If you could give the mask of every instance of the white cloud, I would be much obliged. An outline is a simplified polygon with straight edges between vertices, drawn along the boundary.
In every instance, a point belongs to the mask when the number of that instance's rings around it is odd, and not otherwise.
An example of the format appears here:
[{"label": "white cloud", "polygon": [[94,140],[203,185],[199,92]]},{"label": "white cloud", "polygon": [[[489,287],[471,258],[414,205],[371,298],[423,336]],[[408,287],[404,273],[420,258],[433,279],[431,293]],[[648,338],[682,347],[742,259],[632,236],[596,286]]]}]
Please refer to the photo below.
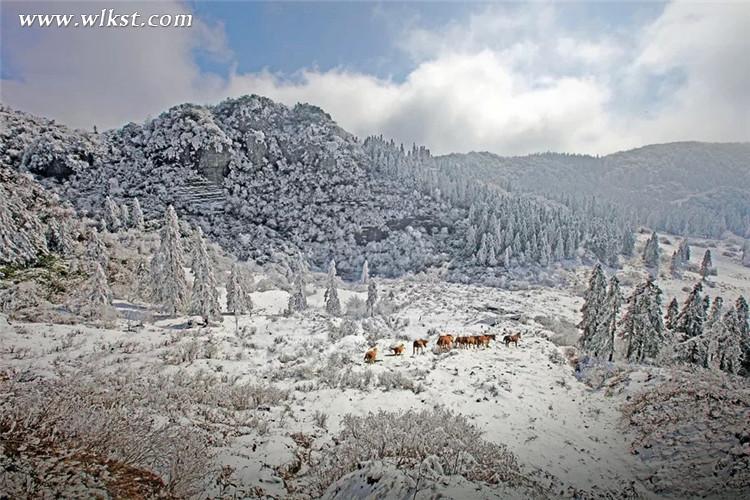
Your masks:
[{"label": "white cloud", "polygon": [[[210,43],[211,53],[230,58],[222,29],[202,24],[199,30],[142,33],[126,30],[104,40],[99,34],[58,34],[35,47],[15,47],[22,57],[23,82],[3,82],[3,100],[14,106],[59,118],[76,125],[116,125],[128,120],[137,120],[183,101],[214,102],[228,96],[256,93],[287,103],[308,102],[321,106],[345,128],[361,136],[381,133],[405,142],[423,143],[436,152],[487,150],[509,155],[548,150],[602,153],[649,143],[679,140],[750,140],[749,112],[750,44],[745,34],[750,28],[750,4],[710,5],[676,3],[668,5],[659,19],[628,34],[617,33],[582,34],[563,28],[554,7],[534,5],[517,9],[493,7],[470,16],[466,23],[453,23],[433,31],[411,26],[399,44],[413,60],[414,68],[399,83],[340,68],[328,71],[301,70],[293,80],[265,71],[251,74],[232,72],[226,79],[201,73],[193,57],[196,45]],[[680,75],[679,81],[660,93],[654,90],[665,75]],[[55,62],[53,46],[75,55]]]}]

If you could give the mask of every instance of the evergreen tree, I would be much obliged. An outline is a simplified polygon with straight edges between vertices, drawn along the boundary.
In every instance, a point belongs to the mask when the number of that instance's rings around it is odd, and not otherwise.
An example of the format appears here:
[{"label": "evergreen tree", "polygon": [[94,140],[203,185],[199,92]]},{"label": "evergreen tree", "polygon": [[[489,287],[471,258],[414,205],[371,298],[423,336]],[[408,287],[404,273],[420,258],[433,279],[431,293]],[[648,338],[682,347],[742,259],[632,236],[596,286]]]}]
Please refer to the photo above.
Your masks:
[{"label": "evergreen tree", "polygon": [[238,315],[252,313],[253,305],[249,291],[245,286],[241,270],[239,265],[235,263],[232,268],[226,287],[227,297],[227,310],[235,316],[235,328],[238,329]]},{"label": "evergreen tree", "polygon": [[49,220],[46,238],[49,250],[64,256],[72,255],[74,248],[74,241],[70,234],[70,231],[67,222],[61,218],[54,217]]},{"label": "evergreen tree", "polygon": [[362,267],[361,276],[361,283],[363,284],[367,284],[369,280],[369,268],[368,261],[366,258]]},{"label": "evergreen tree", "polygon": [[634,252],[635,246],[635,237],[632,230],[630,228],[626,228],[623,233],[622,240],[622,246],[621,251],[623,255],[628,256],[632,256]]},{"label": "evergreen tree", "polygon": [[743,266],[748,267],[750,267],[750,240],[746,239],[743,245],[741,262]]},{"label": "evergreen tree", "polygon": [[717,369],[729,373],[736,374],[740,372],[742,368],[743,358],[743,352],[741,338],[739,334],[737,313],[736,309],[732,308],[727,313],[722,320],[714,322],[707,333],[710,339],[706,362],[706,366],[713,369]]},{"label": "evergreen tree", "polygon": [[160,232],[160,246],[151,262],[152,289],[155,302],[161,305],[166,314],[174,315],[184,311],[188,297],[188,285],[185,277],[183,249],[180,236],[178,219],[174,208],[170,205],[165,212],[163,226]]},{"label": "evergreen tree", "polygon": [[681,241],[678,247],[678,253],[680,260],[681,264],[687,264],[690,259],[690,249],[687,237],[685,239]]},{"label": "evergreen tree", "polygon": [[368,292],[366,304],[368,316],[373,316],[378,297],[376,285],[373,279],[368,284]]},{"label": "evergreen tree", "polygon": [[578,326],[582,331],[582,335],[579,341],[582,349],[593,353],[602,349],[602,345],[606,343],[608,336],[606,317],[606,307],[607,291],[604,273],[600,264],[596,264],[591,273],[587,290],[584,295],[584,303],[581,310],[582,314],[582,319]]},{"label": "evergreen tree", "polygon": [[307,308],[307,302],[304,287],[304,282],[302,273],[299,269],[295,274],[293,280],[293,288],[288,303],[288,312],[291,313],[303,311]]},{"label": "evergreen tree", "polygon": [[614,357],[614,352],[615,336],[617,329],[619,314],[623,299],[619,285],[619,281],[614,275],[610,280],[606,300],[606,319],[604,323],[607,334],[607,341],[595,355],[604,357],[611,362]]},{"label": "evergreen tree", "polygon": [[325,294],[325,299],[326,311],[333,316],[341,316],[341,307],[337,292],[336,279],[336,267],[335,262],[332,258],[328,268],[327,287]]},{"label": "evergreen tree", "polygon": [[723,298],[719,296],[715,297],[706,318],[705,326],[709,326],[722,319],[723,305]]},{"label": "evergreen tree", "polygon": [[680,256],[677,250],[672,254],[670,261],[669,271],[671,276],[675,278],[679,278],[681,273],[680,272],[681,265]]},{"label": "evergreen tree", "polygon": [[144,226],[144,219],[143,215],[138,198],[135,198],[133,202],[133,208],[131,218],[131,227],[138,230],[143,230]]},{"label": "evergreen tree", "polygon": [[92,227],[90,230],[85,253],[86,258],[101,265],[103,269],[107,269],[109,262],[109,258],[107,249],[100,237],[96,228]]},{"label": "evergreen tree", "polygon": [[131,219],[129,210],[127,205],[123,203],[119,208],[121,228],[126,229],[131,226]]},{"label": "evergreen tree", "polygon": [[667,307],[667,311],[665,319],[665,327],[670,330],[676,329],[677,322],[677,318],[679,314],[679,306],[676,297],[673,297],[669,303]]},{"label": "evergreen tree", "polygon": [[135,297],[144,301],[148,301],[152,299],[151,284],[151,277],[146,260],[142,258],[139,258],[136,268],[135,279]]},{"label": "evergreen tree", "polygon": [[700,268],[700,274],[704,279],[711,274],[712,266],[712,258],[710,249],[707,249],[702,260]]},{"label": "evergreen tree", "polygon": [[643,251],[643,258],[644,264],[648,267],[658,271],[659,263],[659,251],[660,253],[658,237],[657,232],[653,232],[651,236],[647,241]]},{"label": "evergreen tree", "polygon": [[621,323],[622,334],[627,338],[626,358],[630,361],[640,363],[655,359],[666,340],[662,321],[661,302],[661,290],[654,283],[652,278],[648,278],[645,282],[637,286],[628,299],[626,312]]},{"label": "evergreen tree", "polygon": [[192,270],[194,277],[190,306],[190,313],[201,316],[206,325],[211,321],[219,321],[223,319],[219,302],[219,295],[213,265],[208,254],[207,247],[200,228],[196,229],[193,239],[193,249]]},{"label": "evergreen tree", "polygon": [[742,372],[744,376],[750,376],[750,309],[746,300],[742,295],[736,301],[734,307],[735,314],[733,318],[734,322],[732,324],[733,331],[739,336],[743,353],[742,368]]},{"label": "evergreen tree", "polygon": [[76,313],[88,319],[112,319],[116,316],[112,303],[112,294],[108,284],[106,276],[100,263],[94,262],[92,273],[82,289],[79,297],[74,305],[74,309]]},{"label": "evergreen tree", "polygon": [[703,326],[705,319],[706,312],[701,294],[702,290],[702,285],[699,281],[693,288],[685,301],[676,321],[676,331],[683,332],[688,339],[700,335],[703,331]]},{"label": "evergreen tree", "polygon": [[106,196],[105,201],[104,222],[108,231],[113,232],[113,233],[119,231],[122,226],[120,218],[119,208],[117,206],[109,196]]}]

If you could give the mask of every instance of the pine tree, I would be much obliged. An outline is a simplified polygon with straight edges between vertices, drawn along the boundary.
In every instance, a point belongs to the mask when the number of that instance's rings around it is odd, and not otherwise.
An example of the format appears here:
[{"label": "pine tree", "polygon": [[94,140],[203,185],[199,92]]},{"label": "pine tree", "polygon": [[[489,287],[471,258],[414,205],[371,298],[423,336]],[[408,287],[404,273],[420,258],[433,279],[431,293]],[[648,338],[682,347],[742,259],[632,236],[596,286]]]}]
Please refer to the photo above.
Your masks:
[{"label": "pine tree", "polygon": [[85,253],[86,258],[101,265],[103,269],[107,269],[109,262],[109,258],[107,249],[100,237],[96,228],[92,227],[90,230]]},{"label": "pine tree", "polygon": [[367,312],[369,316],[374,316],[375,307],[378,297],[376,285],[373,279],[368,284],[368,293],[366,302]]},{"label": "pine tree", "polygon": [[735,314],[733,326],[734,330],[739,337],[743,353],[742,368],[742,373],[746,376],[750,376],[750,308],[745,298],[741,295],[736,301],[734,307]]},{"label": "pine tree", "polygon": [[143,215],[138,198],[135,198],[133,202],[133,208],[131,218],[131,227],[137,230],[143,230],[144,226],[144,219]]},{"label": "pine tree", "polygon": [[307,308],[307,302],[304,287],[304,283],[302,271],[298,269],[293,278],[293,288],[288,303],[288,313],[300,312]]},{"label": "pine tree", "polygon": [[681,273],[680,272],[681,265],[680,256],[677,250],[672,254],[670,261],[669,271],[671,276],[675,278],[679,278]]},{"label": "pine tree", "polygon": [[679,243],[678,250],[678,256],[679,254],[681,264],[687,264],[690,260],[690,249],[688,239],[686,238]]},{"label": "pine tree", "polygon": [[670,330],[675,329],[677,322],[677,318],[679,314],[679,306],[676,297],[673,297],[667,306],[667,310],[665,318],[665,327]]},{"label": "pine tree", "polygon": [[628,256],[632,256],[635,248],[635,237],[632,230],[630,228],[626,228],[623,233],[622,240],[622,246],[621,251],[623,255]]},{"label": "pine tree", "polygon": [[738,321],[736,309],[732,308],[727,313],[722,320],[714,322],[707,334],[710,340],[707,356],[706,366],[713,369],[717,369],[729,373],[737,374],[742,370],[743,354],[741,337],[738,330]]},{"label": "pine tree", "polygon": [[46,238],[49,250],[64,256],[72,255],[74,248],[74,242],[67,223],[59,217],[54,217],[49,220]]},{"label": "pine tree", "polygon": [[151,282],[152,284],[151,275],[146,260],[140,257],[136,268],[135,279],[135,297],[141,300],[148,301],[152,299]]},{"label": "pine tree", "polygon": [[336,267],[335,262],[332,258],[328,268],[327,283],[327,288],[325,294],[325,299],[326,311],[333,316],[341,316],[341,307],[337,292],[336,279]]},{"label": "pine tree", "polygon": [[112,306],[112,294],[108,284],[106,276],[100,263],[95,261],[91,275],[83,287],[80,296],[74,305],[74,309],[77,314],[88,319],[111,319],[115,317],[115,312]]},{"label": "pine tree", "polygon": [[249,292],[245,286],[241,270],[238,264],[234,263],[226,286],[227,298],[227,310],[235,316],[235,327],[238,328],[238,315],[252,313],[253,305]]},{"label": "pine tree", "polygon": [[360,280],[362,284],[367,284],[369,279],[369,268],[368,261],[366,258],[365,260],[362,267],[361,276],[361,280]]},{"label": "pine tree", "polygon": [[205,241],[203,237],[201,229],[199,228],[194,232],[193,243],[193,249],[192,270],[194,278],[190,307],[191,314],[200,315],[203,319],[204,323],[207,324],[211,321],[222,321],[222,317],[216,280],[212,263],[209,257]]},{"label": "pine tree", "polygon": [[691,338],[700,335],[703,331],[703,325],[705,321],[706,312],[701,294],[702,290],[702,285],[699,281],[693,288],[686,300],[676,320],[676,331],[685,333],[687,338]]},{"label": "pine tree", "polygon": [[121,226],[124,230],[131,226],[131,222],[130,213],[127,205],[123,203],[119,208]]},{"label": "pine tree", "polygon": [[659,263],[659,244],[657,232],[653,232],[651,236],[647,242],[644,248],[642,257],[643,257],[644,264],[648,267],[658,271]]},{"label": "pine tree", "polygon": [[152,289],[155,302],[161,305],[166,314],[174,315],[184,311],[188,297],[188,285],[185,277],[183,249],[180,236],[178,219],[174,208],[170,205],[165,212],[163,226],[160,232],[160,246],[151,262]]},{"label": "pine tree", "polygon": [[611,362],[614,357],[614,352],[615,336],[617,329],[619,314],[623,299],[619,285],[619,281],[614,275],[610,280],[607,294],[605,307],[606,317],[604,324],[607,334],[607,340],[602,347],[595,355],[604,357]]},{"label": "pine tree", "polygon": [[578,326],[582,331],[582,335],[579,341],[582,349],[591,352],[599,351],[606,342],[608,335],[605,312],[606,308],[607,290],[605,277],[602,268],[600,264],[596,264],[591,273],[587,290],[584,295],[584,303],[581,310],[582,314],[582,319]]},{"label": "pine tree", "polygon": [[119,208],[118,207],[109,196],[106,196],[105,201],[104,223],[105,223],[107,230],[113,233],[118,231],[121,229],[122,225],[120,217]]},{"label": "pine tree", "polygon": [[621,323],[622,334],[627,338],[626,358],[630,361],[641,363],[656,358],[666,341],[662,320],[661,303],[661,290],[654,283],[652,278],[648,278],[645,282],[639,285],[628,298],[626,312]]},{"label": "pine tree", "polygon": [[711,274],[712,266],[712,260],[711,253],[710,249],[707,249],[702,260],[700,268],[700,273],[703,278],[704,279]]},{"label": "pine tree", "polygon": [[743,266],[748,267],[750,267],[750,240],[746,239],[743,245],[741,262]]}]

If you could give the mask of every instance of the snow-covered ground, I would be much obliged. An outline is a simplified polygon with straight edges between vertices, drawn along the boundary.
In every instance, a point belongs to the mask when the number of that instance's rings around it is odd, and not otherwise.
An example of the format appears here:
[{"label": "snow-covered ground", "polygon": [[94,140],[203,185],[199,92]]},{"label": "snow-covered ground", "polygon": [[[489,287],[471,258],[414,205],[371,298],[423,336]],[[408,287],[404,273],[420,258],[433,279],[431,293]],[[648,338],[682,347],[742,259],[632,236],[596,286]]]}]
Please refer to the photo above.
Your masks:
[{"label": "snow-covered ground", "polygon": [[[576,491],[623,496],[625,491],[655,497],[648,480],[663,466],[646,461],[634,451],[635,431],[627,429],[621,407],[642,389],[669,378],[665,370],[613,367],[596,390],[579,380],[566,355],[576,338],[581,304],[579,293],[588,269],[566,271],[569,288],[512,291],[442,282],[423,277],[378,281],[382,315],[375,318],[330,318],[324,313],[323,290],[308,286],[309,309],[300,315],[284,315],[289,293],[278,289],[252,293],[255,313],[239,317],[237,328],[232,315],[210,328],[188,327],[188,318],[159,318],[128,331],[128,321],[121,320],[111,328],[10,322],[0,315],[0,368],[11,380],[30,380],[37,377],[75,376],[99,381],[116,380],[125,387],[140,380],[164,389],[166,402],[142,403],[165,419],[180,419],[206,433],[214,453],[211,464],[226,466],[227,481],[206,486],[211,494],[261,492],[279,497],[304,496],[316,454],[334,445],[345,415],[363,415],[378,411],[428,410],[439,405],[469,418],[490,442],[505,445],[523,467],[551,474],[570,496]],[[750,291],[748,272],[723,254],[726,241],[713,253],[718,272],[711,290],[730,299]],[[433,349],[438,331],[462,335],[496,333],[499,338],[486,349],[456,349],[440,354]],[[454,498],[506,497],[510,492],[490,485],[462,484],[456,477],[436,483],[432,490]],[[211,406],[211,397],[178,392],[171,385],[222,395],[242,385],[258,388],[251,403]],[[660,279],[666,297],[676,294],[681,300],[693,276],[687,272],[682,280]],[[117,300],[114,305],[135,324],[146,306]],[[343,305],[353,297],[366,299],[366,287],[352,284],[338,291]],[[431,339],[427,353],[413,355],[411,344],[417,338]],[[375,365],[364,365],[363,352],[377,344],[379,351]],[[522,333],[518,347],[504,345],[500,340],[505,333]],[[679,488],[670,489],[671,480],[659,482],[659,494],[680,497]],[[405,343],[407,354],[391,356],[389,347]],[[628,265],[620,273],[624,278],[642,272]],[[342,496],[353,484],[337,484]],[[367,466],[383,473],[384,464]],[[693,246],[693,261],[703,253]],[[672,250],[663,244],[663,255]]]}]

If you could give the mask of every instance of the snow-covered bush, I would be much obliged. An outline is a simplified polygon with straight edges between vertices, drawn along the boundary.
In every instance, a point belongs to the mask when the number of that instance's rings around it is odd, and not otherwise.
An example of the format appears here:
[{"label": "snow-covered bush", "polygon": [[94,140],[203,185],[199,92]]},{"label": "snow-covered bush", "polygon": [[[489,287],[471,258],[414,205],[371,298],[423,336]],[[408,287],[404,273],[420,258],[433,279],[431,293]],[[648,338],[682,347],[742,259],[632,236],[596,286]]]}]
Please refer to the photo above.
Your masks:
[{"label": "snow-covered bush", "polygon": [[377,385],[385,391],[396,390],[406,390],[418,394],[424,391],[423,385],[401,371],[388,371],[379,374]]},{"label": "snow-covered bush", "polygon": [[464,416],[441,407],[428,410],[399,412],[380,411],[363,416],[345,415],[341,421],[342,429],[334,441],[334,445],[321,451],[321,455],[310,471],[319,493],[323,492],[330,484],[356,469],[358,465],[373,460],[381,460],[394,464],[401,469],[414,471],[416,478],[423,463],[429,457],[434,462],[431,470],[441,470],[446,475],[461,475],[470,480],[491,483],[503,483],[509,486],[533,485],[533,480],[522,475],[516,457],[503,445],[491,443],[484,439],[480,430]]}]

